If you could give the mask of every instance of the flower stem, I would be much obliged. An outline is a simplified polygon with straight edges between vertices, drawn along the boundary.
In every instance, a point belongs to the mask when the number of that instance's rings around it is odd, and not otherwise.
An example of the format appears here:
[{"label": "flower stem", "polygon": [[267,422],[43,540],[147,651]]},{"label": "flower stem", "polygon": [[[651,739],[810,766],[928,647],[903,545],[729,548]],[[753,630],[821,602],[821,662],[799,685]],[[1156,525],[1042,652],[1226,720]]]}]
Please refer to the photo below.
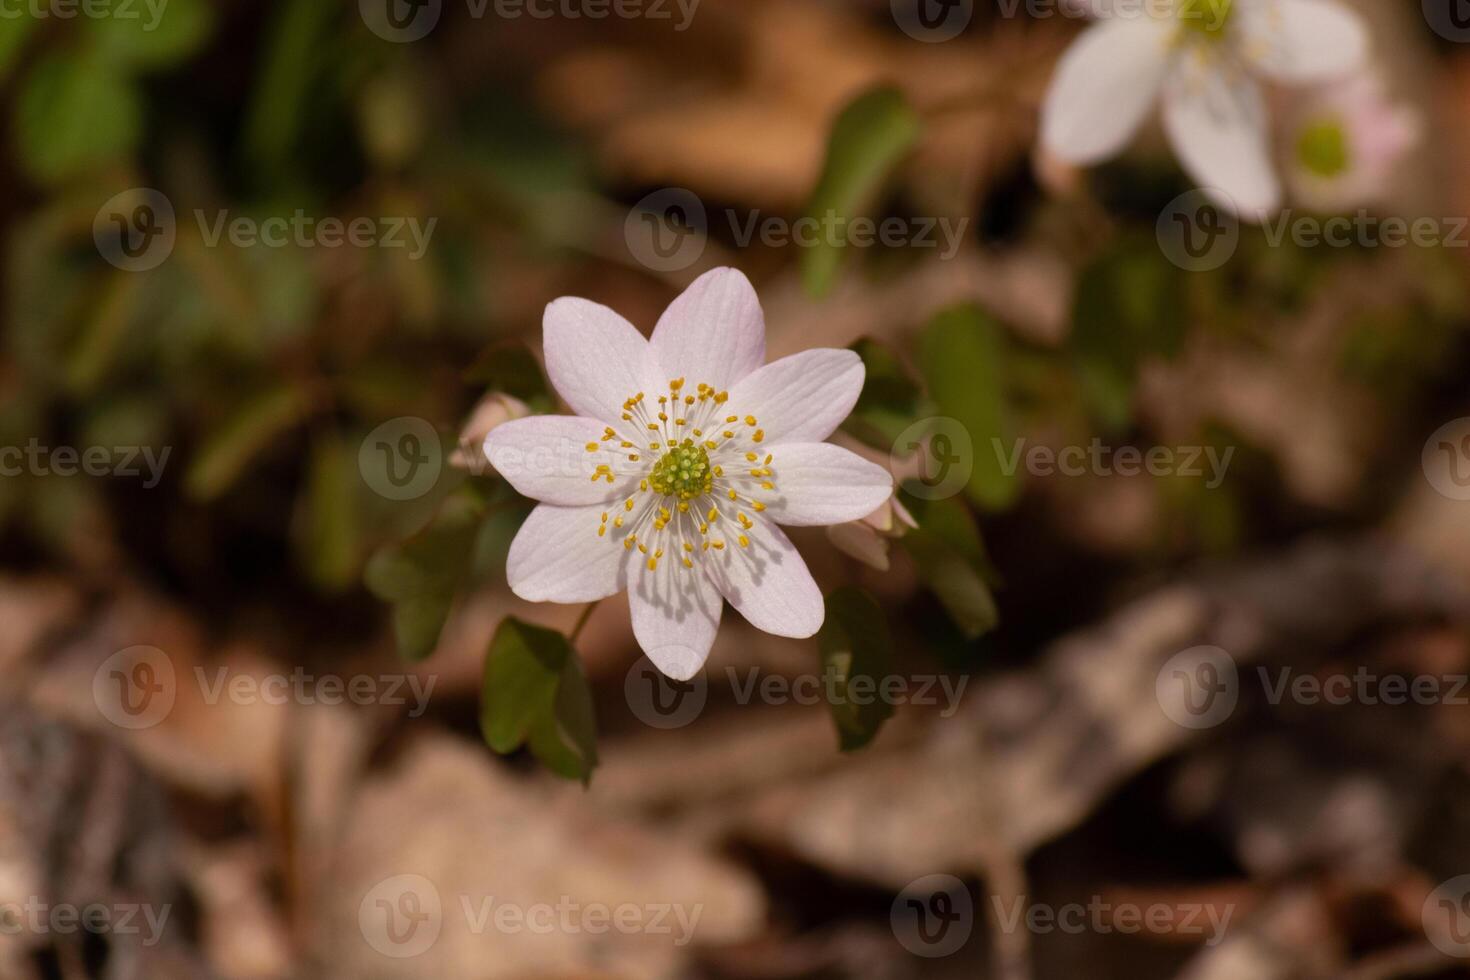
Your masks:
[{"label": "flower stem", "polygon": [[594,609],[598,606],[601,600],[597,600],[588,604],[579,616],[569,636],[569,642],[575,644]]}]

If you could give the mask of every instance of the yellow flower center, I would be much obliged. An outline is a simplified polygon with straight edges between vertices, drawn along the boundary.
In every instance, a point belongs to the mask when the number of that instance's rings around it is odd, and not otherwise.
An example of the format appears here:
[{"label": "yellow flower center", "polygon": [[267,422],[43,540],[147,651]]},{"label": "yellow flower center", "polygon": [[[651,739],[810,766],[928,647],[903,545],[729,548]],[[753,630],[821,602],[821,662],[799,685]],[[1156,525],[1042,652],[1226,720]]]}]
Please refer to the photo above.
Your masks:
[{"label": "yellow flower center", "polygon": [[776,490],[771,454],[763,451],[764,432],[755,416],[732,413],[724,406],[730,395],[707,384],[699,384],[694,394],[685,393],[684,378],[670,380],[667,393],[650,400],[641,391],[624,401],[620,427],[607,427],[600,441],[587,443],[588,453],[616,453],[626,462],[596,464],[591,476],[593,482],[637,484],[628,497],[602,514],[596,533],[646,557],[646,567],[654,572],[666,554],[678,559],[678,566],[688,570],[711,551],[722,552],[729,544],[748,549],[755,524],[749,512],[763,512],[769,504],[760,498]]}]

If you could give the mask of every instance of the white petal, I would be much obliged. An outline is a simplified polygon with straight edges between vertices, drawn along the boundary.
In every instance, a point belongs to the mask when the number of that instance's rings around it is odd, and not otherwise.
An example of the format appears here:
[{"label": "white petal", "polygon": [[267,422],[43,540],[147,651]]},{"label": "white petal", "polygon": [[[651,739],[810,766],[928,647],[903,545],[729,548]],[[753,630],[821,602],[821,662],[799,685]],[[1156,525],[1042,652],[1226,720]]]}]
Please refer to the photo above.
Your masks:
[{"label": "white petal", "polygon": [[823,623],[825,611],[823,598],[803,559],[783,532],[771,522],[760,519],[747,535],[751,545],[742,549],[729,539],[724,549],[704,551],[701,557],[721,593],[753,626],[775,635],[802,638],[814,635]]},{"label": "white petal", "polygon": [[702,275],[668,306],[658,322],[649,341],[667,378],[685,377],[691,389],[702,382],[724,391],[765,362],[765,331],[763,313],[753,287],[744,274],[734,268],[717,268]]},{"label": "white petal", "polygon": [[774,471],[775,496],[761,498],[767,503],[766,518],[785,525],[828,525],[860,520],[869,515],[891,497],[893,481],[888,471],[841,447],[827,443],[780,443],[771,448],[772,461],[769,465]]},{"label": "white petal", "polygon": [[541,502],[567,506],[584,505],[611,500],[618,494],[623,485],[591,480],[591,475],[598,465],[607,465],[616,473],[624,458],[600,447],[597,452],[587,452],[586,445],[600,442],[605,426],[597,420],[568,416],[534,416],[501,424],[490,432],[484,443],[486,457],[491,465],[521,494]]},{"label": "white petal", "polygon": [[1164,20],[1140,15],[1100,21],[1087,29],[1064,54],[1053,77],[1042,110],[1042,143],[1055,155],[1074,164],[1090,164],[1118,153],[1136,132],[1155,103],[1168,65],[1170,24]]},{"label": "white petal", "polygon": [[1360,16],[1334,0],[1281,0],[1277,3],[1242,9],[1245,55],[1264,73],[1279,81],[1296,84],[1330,81],[1348,75],[1362,67],[1368,60],[1369,40],[1366,26]]},{"label": "white petal", "polygon": [[548,374],[557,391],[577,414],[605,421],[619,421],[623,402],[646,387],[652,375],[653,358],[643,337],[630,323],[610,308],[576,297],[563,297],[547,305],[543,320],[544,348]]},{"label": "white petal", "polygon": [[668,555],[658,561],[656,570],[648,570],[645,556],[634,552],[640,563],[634,567],[629,594],[633,631],[640,646],[659,670],[672,679],[682,681],[692,678],[706,661],[721,618],[724,603],[714,584],[698,566],[693,569],[681,567],[676,556]]},{"label": "white petal", "polygon": [[1244,219],[1256,219],[1280,206],[1280,184],[1272,164],[1264,100],[1259,85],[1248,78],[1211,71],[1170,84],[1164,103],[1164,123],[1169,139],[1184,167],[1205,190]]},{"label": "white petal", "polygon": [[879,571],[888,571],[890,564],[889,554],[890,542],[865,522],[849,522],[828,527],[826,533],[832,544],[846,554]]},{"label": "white petal", "polygon": [[772,362],[757,370],[733,387],[727,404],[732,414],[754,414],[770,442],[815,442],[827,438],[848,415],[861,392],[865,376],[865,367],[854,351],[818,348],[809,350]]},{"label": "white petal", "polygon": [[620,545],[597,536],[603,506],[565,507],[541,504],[532,511],[512,542],[507,559],[507,576],[512,592],[529,601],[549,601],[565,603],[590,602],[615,594],[625,588],[628,554]]}]

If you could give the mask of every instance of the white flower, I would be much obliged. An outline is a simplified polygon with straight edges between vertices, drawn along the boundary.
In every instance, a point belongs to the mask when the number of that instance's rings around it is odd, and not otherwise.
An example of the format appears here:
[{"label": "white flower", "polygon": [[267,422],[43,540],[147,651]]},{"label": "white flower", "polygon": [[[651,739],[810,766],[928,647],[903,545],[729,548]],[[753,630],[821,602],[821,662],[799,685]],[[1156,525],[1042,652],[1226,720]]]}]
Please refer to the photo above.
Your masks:
[{"label": "white flower", "polygon": [[848,416],[864,384],[864,364],[851,350],[813,349],[764,365],[764,318],[755,292],[743,273],[719,268],[702,276],[667,308],[647,342],[631,324],[609,308],[579,298],[563,297],[546,307],[543,343],[549,379],[577,416],[540,416],[502,423],[486,439],[486,455],[517,491],[539,501],[510,547],[506,568],[512,591],[526,600],[571,603],[595,601],[628,589],[635,638],[660,671],[681,681],[695,675],[709,654],[725,598],[755,627],[784,637],[811,637],[825,618],[823,598],[799,553],[777,525],[827,525],[860,519],[877,509],[893,492],[888,471],[824,440]]},{"label": "white flower", "polygon": [[1326,86],[1309,94],[1294,115],[1290,158],[1287,172],[1293,197],[1310,207],[1325,211],[1340,211],[1377,202],[1388,190],[1396,166],[1421,138],[1423,127],[1422,116],[1411,107],[1391,101],[1382,78],[1368,72],[1344,85]]},{"label": "white flower", "polygon": [[1100,20],[1087,29],[1062,58],[1043,107],[1042,142],[1051,153],[1077,165],[1091,164],[1120,152],[1161,100],[1164,130],[1183,166],[1202,187],[1224,193],[1219,203],[1253,219],[1280,206],[1281,189],[1273,165],[1262,80],[1294,84],[1325,82],[1346,76],[1364,64],[1369,41],[1361,18],[1333,0],[1094,0]]}]

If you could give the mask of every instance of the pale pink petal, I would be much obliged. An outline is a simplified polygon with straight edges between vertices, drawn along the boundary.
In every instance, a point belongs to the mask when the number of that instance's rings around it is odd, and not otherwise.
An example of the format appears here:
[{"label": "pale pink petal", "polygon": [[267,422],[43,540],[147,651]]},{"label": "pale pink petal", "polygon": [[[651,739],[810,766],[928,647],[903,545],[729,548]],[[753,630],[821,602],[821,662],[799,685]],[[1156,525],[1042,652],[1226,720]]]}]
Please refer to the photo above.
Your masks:
[{"label": "pale pink petal", "polygon": [[809,350],[775,361],[760,368],[733,387],[727,404],[732,414],[756,416],[768,442],[815,442],[827,438],[848,416],[860,395],[865,377],[865,367],[854,351],[818,348]]},{"label": "pale pink petal", "polygon": [[609,422],[619,421],[623,402],[646,388],[658,373],[651,371],[654,361],[644,337],[630,323],[610,308],[577,297],[563,297],[547,305],[543,322],[545,356],[548,375],[557,392],[577,414]]},{"label": "pale pink petal", "polygon": [[1102,20],[1085,30],[1061,58],[1043,104],[1041,129],[1043,146],[1058,157],[1073,164],[1090,164],[1117,154],[1134,135],[1156,102],[1168,65],[1170,22],[1142,15]]},{"label": "pale pink petal", "polygon": [[666,378],[684,377],[691,389],[704,382],[717,389],[726,390],[765,362],[765,331],[763,313],[754,289],[744,274],[734,268],[717,268],[702,275],[668,306],[658,322],[649,341]]},{"label": "pale pink petal", "polygon": [[812,637],[821,626],[825,612],[823,598],[804,561],[786,535],[772,522],[761,520],[747,534],[749,547],[740,547],[731,539],[723,549],[702,552],[701,559],[722,594],[753,626],[772,634],[796,638]]},{"label": "pale pink petal", "polygon": [[675,680],[688,680],[696,674],[707,658],[721,619],[723,603],[719,592],[702,569],[682,567],[677,557],[670,555],[658,560],[656,570],[647,569],[647,557],[635,551],[632,556],[640,562],[632,569],[629,596],[633,630],[641,648],[662,673]]},{"label": "pale pink petal", "polygon": [[849,522],[825,528],[827,535],[832,544],[846,554],[879,571],[888,571],[890,565],[889,552],[891,543],[869,524],[861,522]]},{"label": "pale pink petal", "polygon": [[1358,14],[1335,0],[1280,0],[1276,3],[1244,7],[1241,11],[1243,40],[1242,51],[1260,71],[1276,80],[1293,84],[1328,81],[1342,78],[1362,68],[1368,60],[1369,37],[1366,25]]},{"label": "pale pink petal", "polygon": [[[485,454],[491,466],[521,494],[545,503],[569,506],[590,504],[612,500],[624,487],[628,478],[623,477],[612,484],[591,478],[598,465],[607,465],[612,472],[619,473],[629,465],[623,455],[609,451],[601,440],[605,427],[601,422],[586,418],[570,416],[534,416],[503,423],[492,430],[484,441]],[[589,452],[586,446],[597,443],[597,451]]]},{"label": "pale pink petal", "polygon": [[843,448],[827,443],[779,443],[770,449],[772,460],[767,466],[774,471],[775,496],[763,498],[767,505],[766,517],[781,525],[828,525],[861,520],[887,501],[892,494],[893,480],[888,471]]},{"label": "pale pink petal", "polygon": [[1257,220],[1280,205],[1280,184],[1272,163],[1265,104],[1259,86],[1249,79],[1206,71],[1194,77],[1182,77],[1170,86],[1164,102],[1164,124],[1171,143],[1182,164],[1201,188],[1243,219]]},{"label": "pale pink petal", "polygon": [[569,603],[596,601],[621,591],[626,587],[626,566],[631,563],[630,555],[620,545],[597,536],[603,506],[565,507],[542,504],[532,511],[513,540],[507,559],[507,577],[512,591],[524,600]]}]

